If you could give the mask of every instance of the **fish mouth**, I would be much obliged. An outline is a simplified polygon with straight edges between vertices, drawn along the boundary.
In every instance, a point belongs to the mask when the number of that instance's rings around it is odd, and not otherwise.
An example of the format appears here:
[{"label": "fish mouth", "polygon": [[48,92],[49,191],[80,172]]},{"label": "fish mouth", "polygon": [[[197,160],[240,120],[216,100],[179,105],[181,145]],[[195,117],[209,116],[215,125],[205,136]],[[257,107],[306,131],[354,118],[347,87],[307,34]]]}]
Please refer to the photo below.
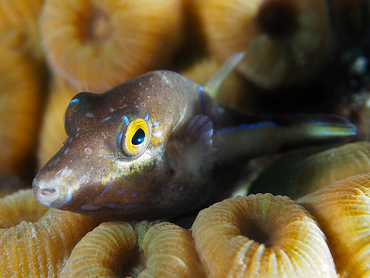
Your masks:
[{"label": "fish mouth", "polygon": [[57,186],[53,183],[46,183],[42,181],[38,181],[37,176],[33,181],[32,185],[35,198],[42,204],[49,207],[53,208],[57,208],[61,206],[56,205],[60,199],[60,196],[59,187]]}]

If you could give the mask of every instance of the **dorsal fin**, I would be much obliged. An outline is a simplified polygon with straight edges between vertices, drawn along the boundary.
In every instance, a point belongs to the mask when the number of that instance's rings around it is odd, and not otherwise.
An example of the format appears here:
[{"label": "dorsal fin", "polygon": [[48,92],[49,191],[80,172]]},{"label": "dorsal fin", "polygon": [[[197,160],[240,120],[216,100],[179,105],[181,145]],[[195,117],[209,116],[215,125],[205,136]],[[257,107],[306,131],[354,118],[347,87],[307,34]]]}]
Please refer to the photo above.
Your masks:
[{"label": "dorsal fin", "polygon": [[221,86],[225,79],[229,74],[241,60],[244,56],[246,52],[237,52],[228,58],[227,60],[219,69],[209,80],[204,86],[205,87],[207,91],[211,93],[211,95],[215,95],[219,90]]}]

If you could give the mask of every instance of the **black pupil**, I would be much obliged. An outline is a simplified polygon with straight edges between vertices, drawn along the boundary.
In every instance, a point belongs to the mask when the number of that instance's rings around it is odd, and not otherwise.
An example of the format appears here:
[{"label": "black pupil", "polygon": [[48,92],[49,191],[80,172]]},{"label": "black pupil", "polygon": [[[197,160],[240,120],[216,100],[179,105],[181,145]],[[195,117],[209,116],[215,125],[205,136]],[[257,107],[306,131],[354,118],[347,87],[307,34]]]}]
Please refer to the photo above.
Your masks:
[{"label": "black pupil", "polygon": [[133,145],[139,145],[144,142],[145,138],[145,133],[141,128],[137,130],[131,141]]}]

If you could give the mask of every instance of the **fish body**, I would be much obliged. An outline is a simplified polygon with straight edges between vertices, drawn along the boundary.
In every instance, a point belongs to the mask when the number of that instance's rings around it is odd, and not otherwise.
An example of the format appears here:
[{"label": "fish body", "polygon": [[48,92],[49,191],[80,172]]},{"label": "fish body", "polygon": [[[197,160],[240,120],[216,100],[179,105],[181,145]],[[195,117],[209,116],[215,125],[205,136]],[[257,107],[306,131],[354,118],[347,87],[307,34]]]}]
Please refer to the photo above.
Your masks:
[{"label": "fish body", "polygon": [[[35,195],[41,203],[50,206],[106,218],[125,219],[150,219],[177,213],[202,202],[208,196],[210,189],[205,178],[213,167],[211,163],[204,164],[200,161],[195,165],[188,166],[184,159],[192,159],[186,152],[193,148],[195,152],[204,150],[204,155],[199,155],[200,159],[209,160],[208,154],[214,152],[212,145],[213,125],[218,115],[203,116],[202,110],[210,107],[203,107],[199,98],[203,92],[197,93],[196,85],[177,73],[166,71],[154,71],[128,81],[103,94],[80,93],[70,103],[65,114],[65,125],[68,138],[59,152],[40,170],[33,183]],[[126,141],[130,144],[137,127],[131,125],[136,123],[145,126],[140,128],[145,134],[143,150],[131,154]],[[124,134],[131,132],[131,138]]]},{"label": "fish body", "polygon": [[216,164],[244,157],[252,157],[278,151],[283,144],[315,139],[341,138],[355,133],[354,126],[343,120],[334,117],[302,118],[292,123],[274,122],[268,118],[263,120],[219,106],[216,101],[206,93],[207,88],[197,84],[177,73],[169,71],[153,71],[129,80],[115,87],[103,94],[80,93],[71,100],[65,115],[65,127],[68,137],[61,149],[39,172],[33,182],[35,197],[45,205],[107,219],[133,220],[162,218],[181,214],[198,206],[207,199],[212,189],[211,172]]}]

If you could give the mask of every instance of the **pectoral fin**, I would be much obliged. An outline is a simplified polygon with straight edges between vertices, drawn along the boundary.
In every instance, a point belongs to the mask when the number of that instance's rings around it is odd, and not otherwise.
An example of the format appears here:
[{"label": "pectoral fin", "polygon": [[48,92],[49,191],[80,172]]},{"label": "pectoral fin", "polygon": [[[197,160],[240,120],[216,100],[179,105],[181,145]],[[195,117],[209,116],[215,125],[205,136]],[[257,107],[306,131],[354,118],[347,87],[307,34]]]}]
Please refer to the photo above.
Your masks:
[{"label": "pectoral fin", "polygon": [[171,167],[177,175],[188,174],[191,176],[195,175],[199,175],[202,171],[211,169],[213,161],[213,154],[215,150],[213,147],[213,124],[207,115],[195,115],[183,133],[179,136],[169,141],[168,147],[167,149],[168,157]]}]

